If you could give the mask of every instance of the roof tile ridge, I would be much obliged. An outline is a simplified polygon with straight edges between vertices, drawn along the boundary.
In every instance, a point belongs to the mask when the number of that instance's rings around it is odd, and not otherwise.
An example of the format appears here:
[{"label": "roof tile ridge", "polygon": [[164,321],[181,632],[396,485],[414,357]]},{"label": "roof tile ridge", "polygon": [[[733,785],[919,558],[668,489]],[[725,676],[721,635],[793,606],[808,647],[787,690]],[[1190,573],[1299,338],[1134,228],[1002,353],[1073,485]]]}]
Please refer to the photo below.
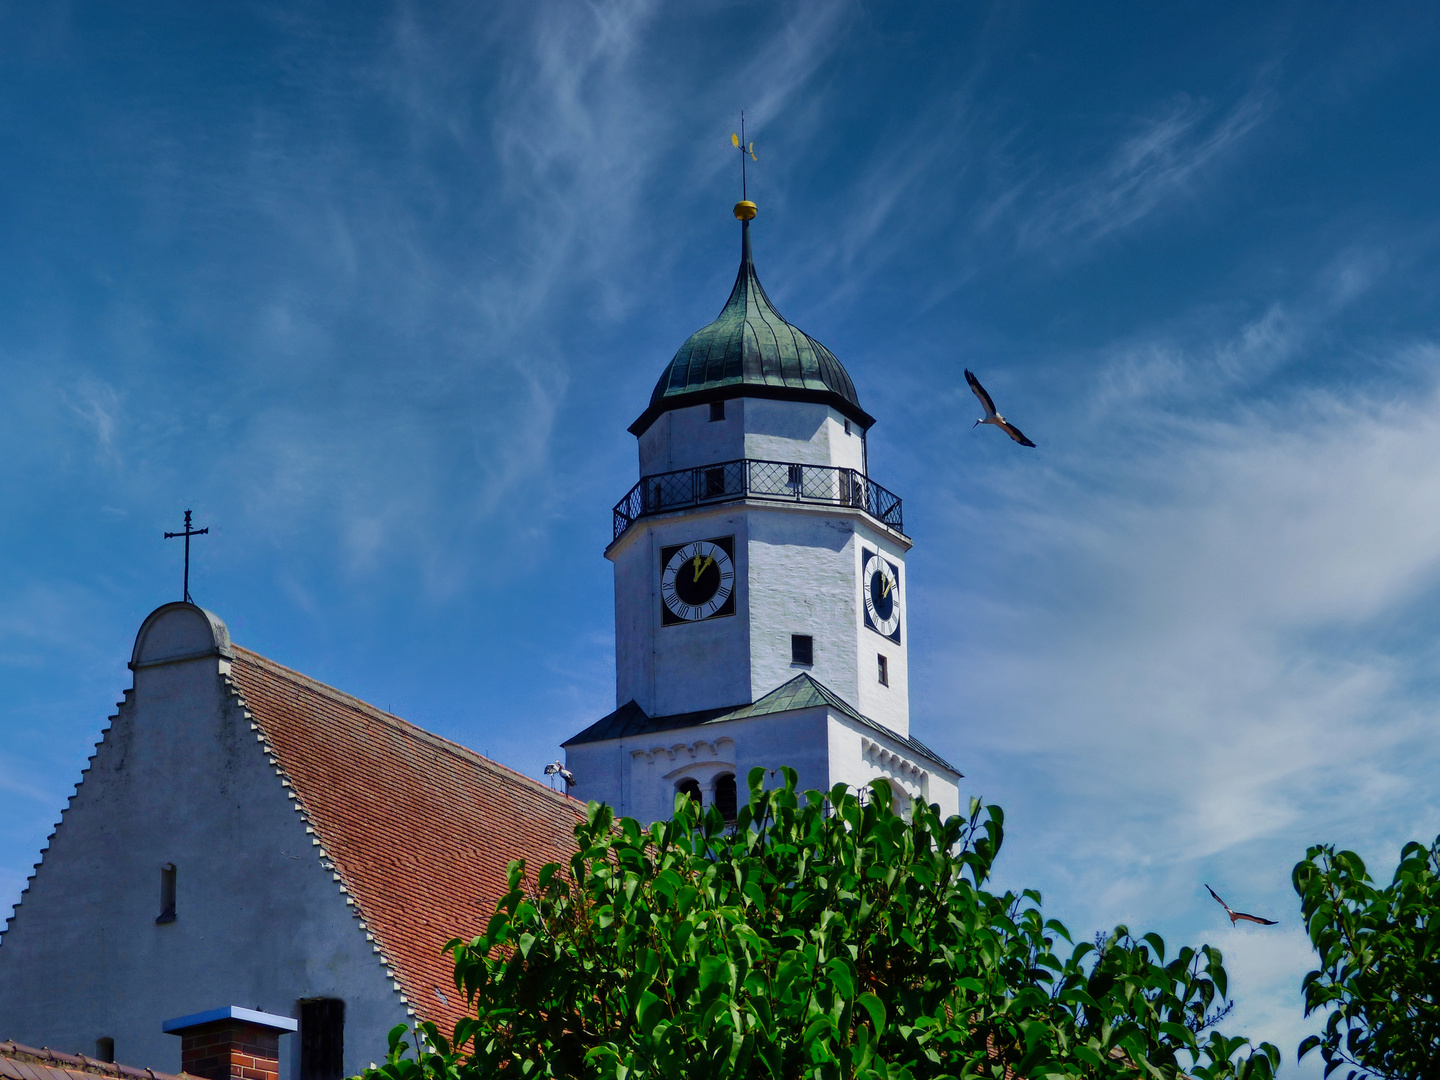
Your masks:
[{"label": "roof tile ridge", "polygon": [[[280,779],[282,791],[300,816],[320,869],[330,875],[342,898],[378,958],[381,971],[411,1015],[416,1015],[413,1001],[419,996],[403,987],[396,974],[401,970],[389,958],[397,954],[374,934],[370,917],[349,873],[331,851],[335,837],[327,837],[325,828],[306,804],[305,798],[290,772],[284,765],[279,752],[258,716],[252,711],[242,688],[232,674],[223,674],[222,680],[236,705],[254,733],[267,763]],[[245,663],[249,656],[263,661],[267,659],[251,651],[237,648],[234,662]],[[269,665],[288,672],[282,665],[267,661]],[[405,972],[406,983],[412,981]]]},{"label": "roof tile ridge", "polygon": [[293,682],[352,707],[393,728],[400,734],[416,738],[494,772],[511,776],[525,782],[537,791],[561,799],[572,808],[579,803],[574,797],[559,792],[520,772],[392,713],[381,710],[371,704],[244,647],[232,644],[236,654],[236,661],[251,662]]},{"label": "roof tile ridge", "polygon": [[49,1048],[37,1048],[10,1040],[0,1041],[0,1056],[16,1059],[33,1059],[35,1063],[43,1063],[54,1066],[78,1067],[82,1073],[130,1077],[152,1076],[157,1080],[183,1080],[191,1075],[185,1073],[171,1074],[109,1062],[103,1062],[85,1055],[71,1055],[57,1052]]}]

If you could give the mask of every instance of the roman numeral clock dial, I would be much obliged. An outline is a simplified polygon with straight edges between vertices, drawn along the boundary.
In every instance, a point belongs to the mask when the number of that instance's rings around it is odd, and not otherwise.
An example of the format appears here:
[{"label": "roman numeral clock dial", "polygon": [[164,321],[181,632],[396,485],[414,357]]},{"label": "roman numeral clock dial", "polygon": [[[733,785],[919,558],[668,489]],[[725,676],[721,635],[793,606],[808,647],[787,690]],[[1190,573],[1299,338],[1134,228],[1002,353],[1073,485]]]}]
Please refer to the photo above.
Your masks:
[{"label": "roman numeral clock dial", "polygon": [[661,549],[661,567],[662,626],[696,622],[715,617],[734,614],[735,568],[733,558],[733,536],[698,541]]},{"label": "roman numeral clock dial", "polygon": [[901,616],[898,568],[873,551],[864,550],[861,580],[865,625],[876,632],[898,643],[900,639],[900,620]]}]

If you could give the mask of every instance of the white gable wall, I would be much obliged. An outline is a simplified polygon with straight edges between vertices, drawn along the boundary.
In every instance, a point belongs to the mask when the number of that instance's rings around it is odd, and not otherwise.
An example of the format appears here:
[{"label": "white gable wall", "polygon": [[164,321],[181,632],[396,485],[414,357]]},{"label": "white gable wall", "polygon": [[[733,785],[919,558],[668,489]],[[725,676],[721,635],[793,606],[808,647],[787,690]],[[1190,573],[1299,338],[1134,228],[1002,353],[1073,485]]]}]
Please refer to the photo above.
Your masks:
[{"label": "white gable wall", "polygon": [[[645,824],[672,816],[676,785],[685,777],[698,781],[708,806],[715,778],[726,772],[736,775],[738,797],[743,804],[749,771],[755,766],[774,771],[785,765],[797,769],[800,790],[827,790],[839,781],[859,789],[878,776],[889,780],[894,790],[938,804],[943,817],[958,812],[958,776],[920,757],[906,745],[825,705],[758,717],[751,717],[567,747],[567,765],[578,781],[571,793],[583,799],[609,802],[619,816],[631,816]],[[776,786],[780,781],[778,775],[767,776],[766,786]]]},{"label": "white gable wall", "polygon": [[903,743],[856,721],[842,713],[832,712],[828,731],[831,768],[836,777],[858,788],[877,778],[887,779],[895,792],[903,792],[908,800],[918,799],[938,805],[941,819],[959,813],[959,775],[921,757]]},{"label": "white gable wall", "polygon": [[[321,856],[224,677],[229,665],[211,646],[211,655],[136,669],[134,683],[107,731],[0,943],[0,1037],[93,1055],[97,1037],[113,1037],[118,1060],[178,1073],[181,1041],[160,1031],[162,1020],[225,1005],[238,1005],[293,1017],[302,998],[333,997],[346,1001],[345,1062],[347,1076],[384,1057],[386,1032],[408,1014]],[[196,652],[199,610],[175,604],[150,643],[150,657]],[[177,867],[177,919],[159,926],[161,867]],[[282,1080],[296,1074],[298,1038],[282,1037]]]},{"label": "white gable wall", "polygon": [[787,765],[799,771],[801,788],[827,788],[831,782],[826,726],[828,710],[823,707],[715,723],[566,747],[568,767],[578,779],[572,793],[578,798],[609,802],[619,816],[633,817],[645,824],[673,816],[676,783],[687,777],[698,780],[708,802],[715,778],[726,772],[735,774],[739,801],[744,802],[748,772],[756,766],[774,770]]}]

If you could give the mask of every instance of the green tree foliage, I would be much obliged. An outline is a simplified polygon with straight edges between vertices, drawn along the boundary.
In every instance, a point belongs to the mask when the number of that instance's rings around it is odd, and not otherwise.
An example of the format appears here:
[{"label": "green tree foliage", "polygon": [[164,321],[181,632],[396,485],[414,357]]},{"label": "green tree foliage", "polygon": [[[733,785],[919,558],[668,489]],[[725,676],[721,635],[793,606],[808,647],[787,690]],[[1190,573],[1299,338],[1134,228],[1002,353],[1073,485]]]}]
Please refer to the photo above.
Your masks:
[{"label": "green tree foliage", "polygon": [[1002,843],[1002,812],[976,803],[968,817],[942,821],[932,808],[917,806],[910,821],[894,812],[883,783],[862,799],[847,789],[796,794],[796,773],[785,769],[783,788],[764,791],[762,769],[749,775],[749,799],[733,825],[681,798],[674,819],[645,828],[592,803],[570,866],[547,865],[529,880],[521,863],[511,866],[510,887],[483,937],[452,943],[456,984],[475,1012],[448,1037],[422,1024],[426,1052],[412,1057],[403,1026],[394,1030],[390,1058],[368,1080],[565,1077],[674,1080],[897,1080],[948,1077],[1131,1077],[1270,1078],[1279,1052],[1205,1029],[1208,1009],[1227,995],[1219,950],[1185,948],[1167,959],[1164,941],[1118,928],[1101,943],[1073,946],[1064,925],[1043,916],[1037,892],[994,894],[983,888]]},{"label": "green tree foliage", "polygon": [[1371,1076],[1408,1080],[1440,1076],[1440,839],[1429,847],[1413,842],[1405,846],[1390,886],[1377,889],[1359,856],[1327,846],[1311,847],[1292,875],[1307,928],[1321,966],[1307,975],[1303,984],[1306,1013],[1329,1010],[1324,1035],[1308,1037],[1298,1048],[1301,1059],[1318,1046],[1326,1063],[1326,1075],[1348,1064],[1348,1077]]}]

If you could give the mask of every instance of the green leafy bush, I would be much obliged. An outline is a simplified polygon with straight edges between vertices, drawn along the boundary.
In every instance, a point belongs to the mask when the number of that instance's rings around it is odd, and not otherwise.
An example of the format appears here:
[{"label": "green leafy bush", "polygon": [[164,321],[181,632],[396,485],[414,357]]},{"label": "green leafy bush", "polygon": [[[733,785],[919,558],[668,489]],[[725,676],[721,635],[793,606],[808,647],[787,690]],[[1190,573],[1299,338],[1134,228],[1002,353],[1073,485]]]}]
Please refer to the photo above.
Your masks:
[{"label": "green leafy bush", "polygon": [[1183,949],[1168,959],[1162,939],[1118,929],[1099,946],[1073,945],[1064,925],[1043,916],[1037,892],[993,894],[983,888],[1002,843],[1003,813],[975,802],[968,817],[942,821],[933,809],[917,805],[910,821],[894,812],[883,783],[861,797],[846,788],[797,794],[795,772],[784,769],[784,787],[765,791],[758,768],[749,777],[749,799],[733,825],[681,798],[673,820],[645,828],[592,803],[570,866],[546,865],[530,880],[522,863],[510,867],[510,887],[483,937],[452,943],[456,984],[475,1012],[448,1036],[421,1024],[423,1053],[414,1057],[403,1026],[392,1032],[390,1059],[369,1080],[442,1080],[453,1077],[738,1080],[749,1077],[881,1080],[942,1077],[1176,1076],[1270,1078],[1279,1051],[1204,1030],[1210,1006],[1226,996],[1226,979],[1218,949]]},{"label": "green leafy bush", "polygon": [[1397,1080],[1418,1080],[1440,1076],[1440,840],[1428,847],[1413,842],[1405,846],[1390,886],[1376,888],[1358,854],[1325,846],[1312,847],[1293,872],[1294,886],[1301,899],[1302,914],[1321,966],[1307,975],[1303,984],[1306,1013],[1329,1011],[1324,1034],[1307,1038],[1298,1049],[1301,1058],[1318,1046],[1326,1063],[1326,1075],[1349,1064],[1349,1077],[1372,1075]]}]

